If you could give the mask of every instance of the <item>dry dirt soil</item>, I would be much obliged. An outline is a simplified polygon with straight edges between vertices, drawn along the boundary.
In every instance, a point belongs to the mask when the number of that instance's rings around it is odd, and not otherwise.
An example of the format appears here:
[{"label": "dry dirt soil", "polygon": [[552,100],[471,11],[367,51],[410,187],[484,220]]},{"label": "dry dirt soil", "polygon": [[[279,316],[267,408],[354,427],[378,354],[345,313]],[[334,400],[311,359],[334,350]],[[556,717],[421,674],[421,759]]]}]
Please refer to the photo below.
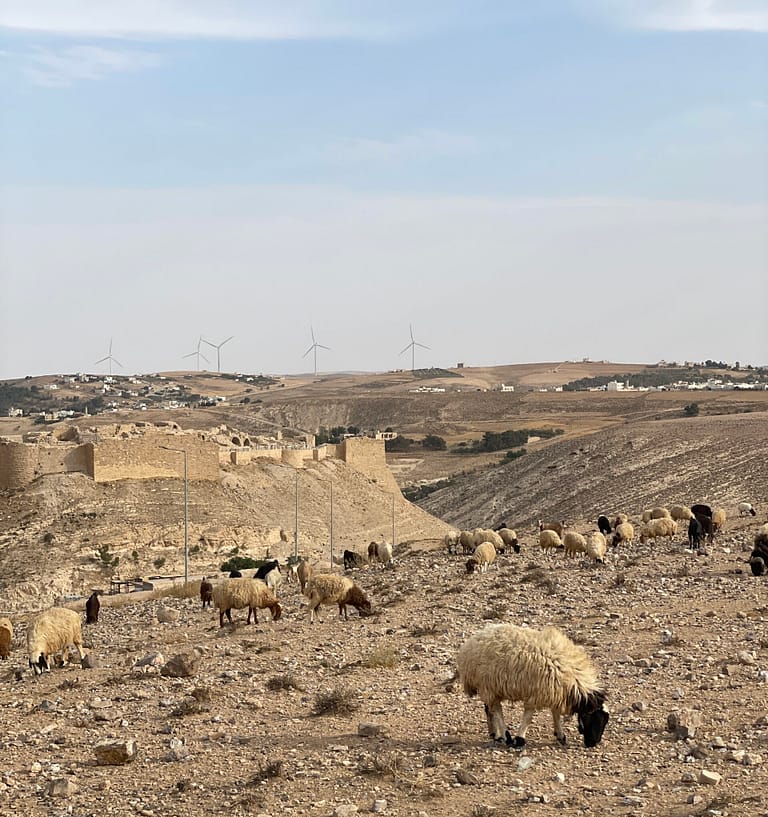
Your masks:
[{"label": "dry dirt soil", "polygon": [[[765,579],[752,577],[744,563],[756,522],[735,519],[705,557],[687,554],[680,541],[624,547],[603,566],[541,555],[533,536],[524,536],[522,554],[505,556],[484,575],[466,576],[462,557],[448,555],[429,540],[400,548],[394,569],[373,567],[352,573],[371,598],[374,615],[338,620],[335,608],[326,608],[322,623],[308,624],[305,602],[293,584],[280,589],[285,611],[281,621],[247,626],[237,612],[235,625],[219,628],[215,611],[201,609],[198,599],[135,599],[129,596],[104,597],[99,624],[85,628],[86,646],[99,666],[85,670],[74,664],[33,679],[23,650],[24,624],[19,619],[13,653],[0,669],[0,705],[3,715],[0,815],[47,815],[339,815],[376,810],[393,815],[634,815],[728,815],[749,817],[768,814],[768,599]],[[602,744],[589,751],[582,746],[574,723],[567,723],[568,746],[556,744],[548,712],[536,715],[524,753],[490,748],[481,703],[464,697],[453,679],[456,649],[470,633],[499,620],[536,627],[554,623],[588,649],[608,690],[611,716]],[[166,660],[196,648],[201,656],[192,677],[163,677],[159,667],[138,667],[136,662],[159,651]],[[139,751],[133,763],[114,767],[95,764],[94,744],[104,740],[135,740]],[[666,729],[669,714],[691,709],[699,723],[692,737],[678,740]],[[158,623],[159,607],[178,613],[176,622]],[[716,786],[698,782],[703,769],[721,776]],[[506,719],[513,729],[522,712],[507,704]],[[375,724],[373,737],[357,734],[364,723]],[[59,797],[49,794],[54,782],[69,793]]]}]

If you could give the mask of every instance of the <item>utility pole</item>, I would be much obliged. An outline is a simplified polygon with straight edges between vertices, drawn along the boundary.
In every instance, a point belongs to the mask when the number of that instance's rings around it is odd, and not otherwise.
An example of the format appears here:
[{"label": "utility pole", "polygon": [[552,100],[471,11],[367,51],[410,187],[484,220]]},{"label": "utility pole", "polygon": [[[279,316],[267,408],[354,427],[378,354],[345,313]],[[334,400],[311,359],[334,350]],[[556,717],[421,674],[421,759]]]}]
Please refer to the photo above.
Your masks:
[{"label": "utility pole", "polygon": [[393,551],[396,543],[395,540],[395,496],[396,495],[392,494],[392,543]]},{"label": "utility pole", "polygon": [[298,469],[296,470],[295,489],[295,523],[294,546],[294,558],[298,559],[298,547],[299,525],[299,484]]},{"label": "utility pole", "polygon": [[333,503],[333,482],[331,479],[330,486],[330,562],[333,566],[333,512],[334,508]]},{"label": "utility pole", "polygon": [[184,507],[184,583],[187,584],[189,579],[188,538],[188,457],[186,449],[179,449],[166,446],[159,446],[163,449],[183,454],[183,458],[184,500],[183,499]]}]

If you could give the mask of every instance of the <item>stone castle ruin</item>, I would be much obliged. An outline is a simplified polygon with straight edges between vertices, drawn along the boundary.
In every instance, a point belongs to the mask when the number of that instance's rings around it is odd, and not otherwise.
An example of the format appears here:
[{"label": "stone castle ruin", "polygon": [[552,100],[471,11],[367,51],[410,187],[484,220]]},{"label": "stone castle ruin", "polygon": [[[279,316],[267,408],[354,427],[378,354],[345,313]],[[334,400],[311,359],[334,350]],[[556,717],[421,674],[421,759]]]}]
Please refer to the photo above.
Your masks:
[{"label": "stone castle ruin", "polygon": [[314,446],[314,438],[310,435],[303,447],[287,447],[278,439],[256,437],[221,426],[211,431],[183,430],[175,423],[158,424],[136,423],[105,426],[86,430],[69,425],[50,433],[28,434],[20,439],[0,438],[0,489],[19,489],[46,475],[73,473],[85,474],[96,482],[172,478],[183,478],[185,459],[188,480],[218,480],[221,465],[241,466],[263,457],[302,469],[306,462],[335,458],[375,480],[383,490],[400,493],[386,462],[383,438],[351,437],[336,445]]}]

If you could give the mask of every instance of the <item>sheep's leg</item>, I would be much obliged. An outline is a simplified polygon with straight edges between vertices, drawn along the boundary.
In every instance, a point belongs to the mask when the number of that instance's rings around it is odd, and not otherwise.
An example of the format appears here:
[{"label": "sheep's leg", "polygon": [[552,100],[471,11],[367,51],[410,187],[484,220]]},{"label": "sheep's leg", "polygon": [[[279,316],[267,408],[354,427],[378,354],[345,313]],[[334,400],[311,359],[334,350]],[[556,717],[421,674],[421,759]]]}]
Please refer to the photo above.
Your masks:
[{"label": "sheep's leg", "polygon": [[503,716],[502,706],[500,701],[496,701],[491,704],[485,704],[485,711],[489,735],[492,740],[500,742],[504,742],[509,733],[506,731],[506,727]]},{"label": "sheep's leg", "polygon": [[560,712],[554,709],[553,708],[552,713],[554,728],[554,733],[557,740],[560,745],[566,745],[566,737],[562,725]]},{"label": "sheep's leg", "polygon": [[74,642],[74,646],[75,646],[78,652],[79,657],[81,661],[85,658],[85,650],[84,652],[82,641],[78,640],[78,641]]},{"label": "sheep's leg", "polygon": [[[313,624],[316,611],[319,610],[319,601],[315,603],[310,602],[310,624]],[[317,618],[320,623],[322,622],[317,612]]]},{"label": "sheep's leg", "polygon": [[523,717],[514,739],[507,739],[507,744],[517,749],[522,749],[526,743],[525,736],[532,720],[535,710],[527,707],[524,710]]}]

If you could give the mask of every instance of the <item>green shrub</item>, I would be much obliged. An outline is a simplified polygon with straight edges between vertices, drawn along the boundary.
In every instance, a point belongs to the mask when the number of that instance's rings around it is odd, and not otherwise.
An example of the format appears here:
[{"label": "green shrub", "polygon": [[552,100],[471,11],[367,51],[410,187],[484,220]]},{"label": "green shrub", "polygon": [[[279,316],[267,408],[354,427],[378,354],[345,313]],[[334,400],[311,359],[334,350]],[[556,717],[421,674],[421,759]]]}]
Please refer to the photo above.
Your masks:
[{"label": "green shrub", "polygon": [[699,415],[700,411],[700,407],[697,402],[693,402],[684,406],[684,412],[685,416],[690,417],[694,417]]},{"label": "green shrub", "polygon": [[263,564],[263,560],[258,561],[248,556],[233,556],[222,564],[220,568],[221,572],[230,572],[234,570],[240,570],[256,568]]},{"label": "green shrub", "polygon": [[437,435],[430,434],[425,436],[422,441],[422,445],[426,450],[443,451],[447,449],[447,445],[445,439]]}]

